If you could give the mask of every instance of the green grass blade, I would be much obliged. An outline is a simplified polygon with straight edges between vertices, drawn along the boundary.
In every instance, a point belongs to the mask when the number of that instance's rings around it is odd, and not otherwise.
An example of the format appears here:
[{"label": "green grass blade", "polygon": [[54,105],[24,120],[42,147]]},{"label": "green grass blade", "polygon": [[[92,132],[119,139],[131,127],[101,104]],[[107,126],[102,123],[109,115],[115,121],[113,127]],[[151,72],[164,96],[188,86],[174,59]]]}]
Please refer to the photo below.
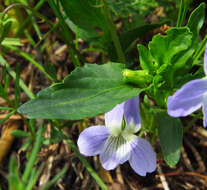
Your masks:
[{"label": "green grass blade", "polygon": [[17,166],[17,162],[14,156],[11,156],[9,163],[9,177],[8,181],[9,185],[9,190],[12,190],[16,188],[14,187],[17,187],[19,183],[19,178],[18,174],[17,170],[18,172]]},{"label": "green grass blade", "polygon": [[[6,67],[8,73],[16,80],[16,75],[15,71],[12,70],[12,69],[7,62],[3,57],[4,56],[0,55],[0,65],[4,66],[5,67]],[[24,83],[20,78],[19,85],[25,93],[30,99],[34,99],[35,97],[35,96]]]},{"label": "green grass blade", "polygon": [[56,176],[41,188],[40,190],[47,190],[61,178],[66,172],[68,168],[68,166],[65,166]]},{"label": "green grass blade", "polygon": [[69,29],[68,28],[67,24],[66,24],[64,19],[59,8],[56,4],[54,0],[48,0],[48,2],[54,13],[59,20],[61,28],[62,28],[62,33],[67,44],[68,49],[69,53],[71,56],[71,58],[76,68],[77,67],[81,65],[81,64],[79,60],[78,55],[75,54],[75,45],[72,43],[70,42],[73,42],[73,38],[71,33]]},{"label": "green grass blade", "polygon": [[38,153],[39,153],[40,148],[42,140],[43,130],[43,128],[42,123],[39,127],[37,132],[36,135],[35,143],[32,151],[31,156],[28,161],[26,165],[26,167],[23,174],[22,179],[23,182],[26,183],[29,177],[33,167],[36,161]]},{"label": "green grass blade", "polygon": [[16,111],[17,110],[14,110],[10,112],[10,114],[9,112],[7,116],[0,120],[0,126],[12,116]]},{"label": "green grass blade", "polygon": [[19,39],[17,38],[4,38],[4,40],[0,43],[3,45],[8,45],[21,46],[23,45]]},{"label": "green grass blade", "polygon": [[[29,13],[29,15],[25,20],[20,26],[20,27],[15,36],[19,36],[21,33],[22,35],[22,33],[25,28],[29,23],[32,17],[33,17],[33,13]],[[44,3],[46,1],[44,0],[39,0],[38,2],[33,9],[34,11],[38,11]]]},{"label": "green grass blade", "polygon": [[20,89],[20,84],[19,86],[20,80],[20,64],[17,64],[16,78],[15,83],[15,107],[18,108],[19,107],[20,99],[20,92],[21,94]]},{"label": "green grass blade", "polygon": [[4,77],[3,76],[4,80],[4,85],[3,90],[3,94],[5,98],[8,98],[7,90],[9,86],[10,77],[9,76],[7,72],[6,73],[6,68],[4,67],[3,75]]},{"label": "green grass blade", "polygon": [[27,38],[30,42],[33,47],[35,44],[35,42],[32,37],[26,29],[24,32],[24,33]]},{"label": "green grass blade", "polygon": [[109,11],[107,6],[107,2],[106,4],[105,0],[102,0],[103,4],[104,4],[103,8],[103,12],[107,22],[108,27],[110,31],[113,42],[116,49],[116,52],[120,63],[124,63],[126,62],[124,53],[123,52],[119,39],[118,35],[117,34],[116,27],[113,22]]},{"label": "green grass blade", "polygon": [[11,46],[5,45],[7,46],[3,46],[5,47],[13,51],[14,51],[23,57],[27,60],[29,61],[36,67],[48,78],[52,81],[54,81],[54,79],[47,73],[42,65],[41,65],[36,61],[28,54],[22,51],[16,47],[12,46]]},{"label": "green grass blade", "polygon": [[50,33],[57,29],[57,27],[61,24],[59,22],[53,26],[49,31],[45,33],[41,39],[41,40],[38,41],[35,45],[36,48],[39,44],[40,46],[40,43],[48,37]]},{"label": "green grass blade", "polygon": [[4,107],[0,106],[0,110],[14,110],[14,108],[8,107]]},{"label": "green grass blade", "polygon": [[98,175],[93,169],[91,166],[83,156],[82,156],[77,148],[73,142],[65,135],[63,131],[59,131],[61,136],[62,136],[63,140],[64,138],[65,140],[70,147],[74,152],[75,154],[83,164],[86,168],[90,174],[96,181],[99,186],[104,190],[108,190],[108,188],[101,179]]},{"label": "green grass blade", "polygon": [[181,0],[180,4],[179,8],[180,6],[178,14],[177,23],[176,27],[180,27],[184,26],[184,23],[186,16],[189,5],[189,0]]},{"label": "green grass blade", "polygon": [[38,169],[37,171],[33,168],[31,172],[30,178],[25,190],[32,190],[34,186],[37,182],[38,178],[40,175],[43,169],[43,163]]}]

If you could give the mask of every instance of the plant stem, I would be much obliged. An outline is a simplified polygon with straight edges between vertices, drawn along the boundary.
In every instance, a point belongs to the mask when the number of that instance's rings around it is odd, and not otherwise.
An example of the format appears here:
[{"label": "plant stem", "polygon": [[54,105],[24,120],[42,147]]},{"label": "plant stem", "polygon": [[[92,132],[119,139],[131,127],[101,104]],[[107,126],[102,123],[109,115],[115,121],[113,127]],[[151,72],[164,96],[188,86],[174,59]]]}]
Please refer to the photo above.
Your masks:
[{"label": "plant stem", "polygon": [[178,16],[177,23],[176,27],[181,27],[185,24],[184,23],[186,16],[189,4],[189,0],[181,0],[180,5]]},{"label": "plant stem", "polygon": [[114,45],[116,49],[117,54],[119,61],[119,62],[124,63],[126,62],[124,53],[123,52],[118,36],[116,30],[116,28],[113,22],[109,11],[107,7],[107,5],[105,1],[106,0],[102,0],[103,6],[103,12],[107,22],[108,27],[111,33],[111,35]]},{"label": "plant stem", "polygon": [[207,39],[207,33],[204,38],[200,44],[199,45],[199,46],[196,51],[193,57],[193,64],[191,65],[195,65],[197,62],[197,61],[204,51],[206,47]]},{"label": "plant stem", "polygon": [[55,0],[48,0],[48,3],[52,9],[57,18],[59,19],[60,25],[62,29],[62,34],[64,37],[64,41],[65,39],[68,49],[68,51],[70,55],[75,67],[81,66],[81,63],[80,63],[78,55],[75,50],[75,45],[73,43],[73,38],[71,33],[69,29],[68,28],[67,24],[66,24],[61,12],[60,11],[58,5],[53,1]]}]

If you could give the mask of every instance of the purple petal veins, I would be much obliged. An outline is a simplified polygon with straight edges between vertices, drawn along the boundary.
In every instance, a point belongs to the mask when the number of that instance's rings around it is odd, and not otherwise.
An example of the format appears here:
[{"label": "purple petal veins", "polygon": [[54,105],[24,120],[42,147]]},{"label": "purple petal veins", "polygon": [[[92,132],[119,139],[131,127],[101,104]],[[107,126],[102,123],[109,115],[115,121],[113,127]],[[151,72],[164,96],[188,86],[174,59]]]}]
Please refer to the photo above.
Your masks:
[{"label": "purple petal veins", "polygon": [[122,136],[116,137],[110,136],[107,140],[107,141],[104,147],[103,152],[101,152],[100,156],[100,160],[102,164],[103,168],[107,169],[105,170],[110,170],[115,168],[119,164],[121,164],[127,161],[129,158],[131,150],[131,148],[129,144]]},{"label": "purple petal veins", "polygon": [[[93,126],[86,129],[80,134],[78,141],[78,146],[81,153],[87,156],[91,156],[95,155],[100,154],[100,160],[103,166],[106,170],[110,170],[115,168],[119,165],[129,160],[130,164],[134,171],[140,175],[145,176],[147,172],[153,172],[156,167],[156,157],[154,152],[150,144],[146,140],[139,138],[134,134],[139,130],[141,124],[139,112],[139,97],[135,97],[126,101],[121,104],[119,104],[110,111],[105,114],[105,122],[106,126]],[[122,122],[124,116],[126,124],[125,128],[122,130]]]}]

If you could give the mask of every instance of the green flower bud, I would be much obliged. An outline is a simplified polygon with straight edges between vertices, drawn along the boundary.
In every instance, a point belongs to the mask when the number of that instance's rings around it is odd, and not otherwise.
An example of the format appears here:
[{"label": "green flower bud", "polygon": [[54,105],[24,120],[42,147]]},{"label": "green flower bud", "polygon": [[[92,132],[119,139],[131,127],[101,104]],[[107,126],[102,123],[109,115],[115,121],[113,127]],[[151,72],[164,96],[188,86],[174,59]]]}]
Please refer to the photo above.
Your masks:
[{"label": "green flower bud", "polygon": [[123,75],[123,81],[126,83],[130,83],[138,85],[140,87],[144,87],[148,86],[148,85],[152,80],[153,77],[147,72],[149,71],[143,70],[135,70],[125,69],[122,71]]}]

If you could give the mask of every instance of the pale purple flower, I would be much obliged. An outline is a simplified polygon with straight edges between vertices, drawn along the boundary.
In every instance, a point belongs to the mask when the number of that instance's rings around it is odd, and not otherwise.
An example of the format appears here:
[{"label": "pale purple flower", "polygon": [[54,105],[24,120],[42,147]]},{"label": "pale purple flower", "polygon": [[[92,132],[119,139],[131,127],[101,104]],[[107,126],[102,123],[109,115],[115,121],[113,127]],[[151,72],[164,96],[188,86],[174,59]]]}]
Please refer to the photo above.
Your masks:
[{"label": "pale purple flower", "polygon": [[[107,170],[111,170],[117,167],[118,165],[128,161],[135,172],[142,176],[145,176],[147,172],[153,172],[156,167],[156,156],[149,142],[135,135],[139,130],[141,126],[139,112],[139,107],[138,105],[139,101],[138,97],[136,97],[119,104],[110,111],[105,114],[105,126],[99,125],[90,127],[84,130],[80,135],[77,143],[81,153],[87,156],[94,156],[99,154],[101,163],[103,167]],[[124,128],[122,126],[123,116],[126,124]]]},{"label": "pale purple flower", "polygon": [[206,77],[204,78],[193,80],[189,82],[184,85],[177,91],[176,91],[174,95],[169,97],[167,101],[167,110],[169,115],[175,117],[186,116],[201,108],[202,106],[203,116],[204,114],[203,124],[205,128],[207,125],[207,45],[205,50],[204,57],[204,70]]}]

